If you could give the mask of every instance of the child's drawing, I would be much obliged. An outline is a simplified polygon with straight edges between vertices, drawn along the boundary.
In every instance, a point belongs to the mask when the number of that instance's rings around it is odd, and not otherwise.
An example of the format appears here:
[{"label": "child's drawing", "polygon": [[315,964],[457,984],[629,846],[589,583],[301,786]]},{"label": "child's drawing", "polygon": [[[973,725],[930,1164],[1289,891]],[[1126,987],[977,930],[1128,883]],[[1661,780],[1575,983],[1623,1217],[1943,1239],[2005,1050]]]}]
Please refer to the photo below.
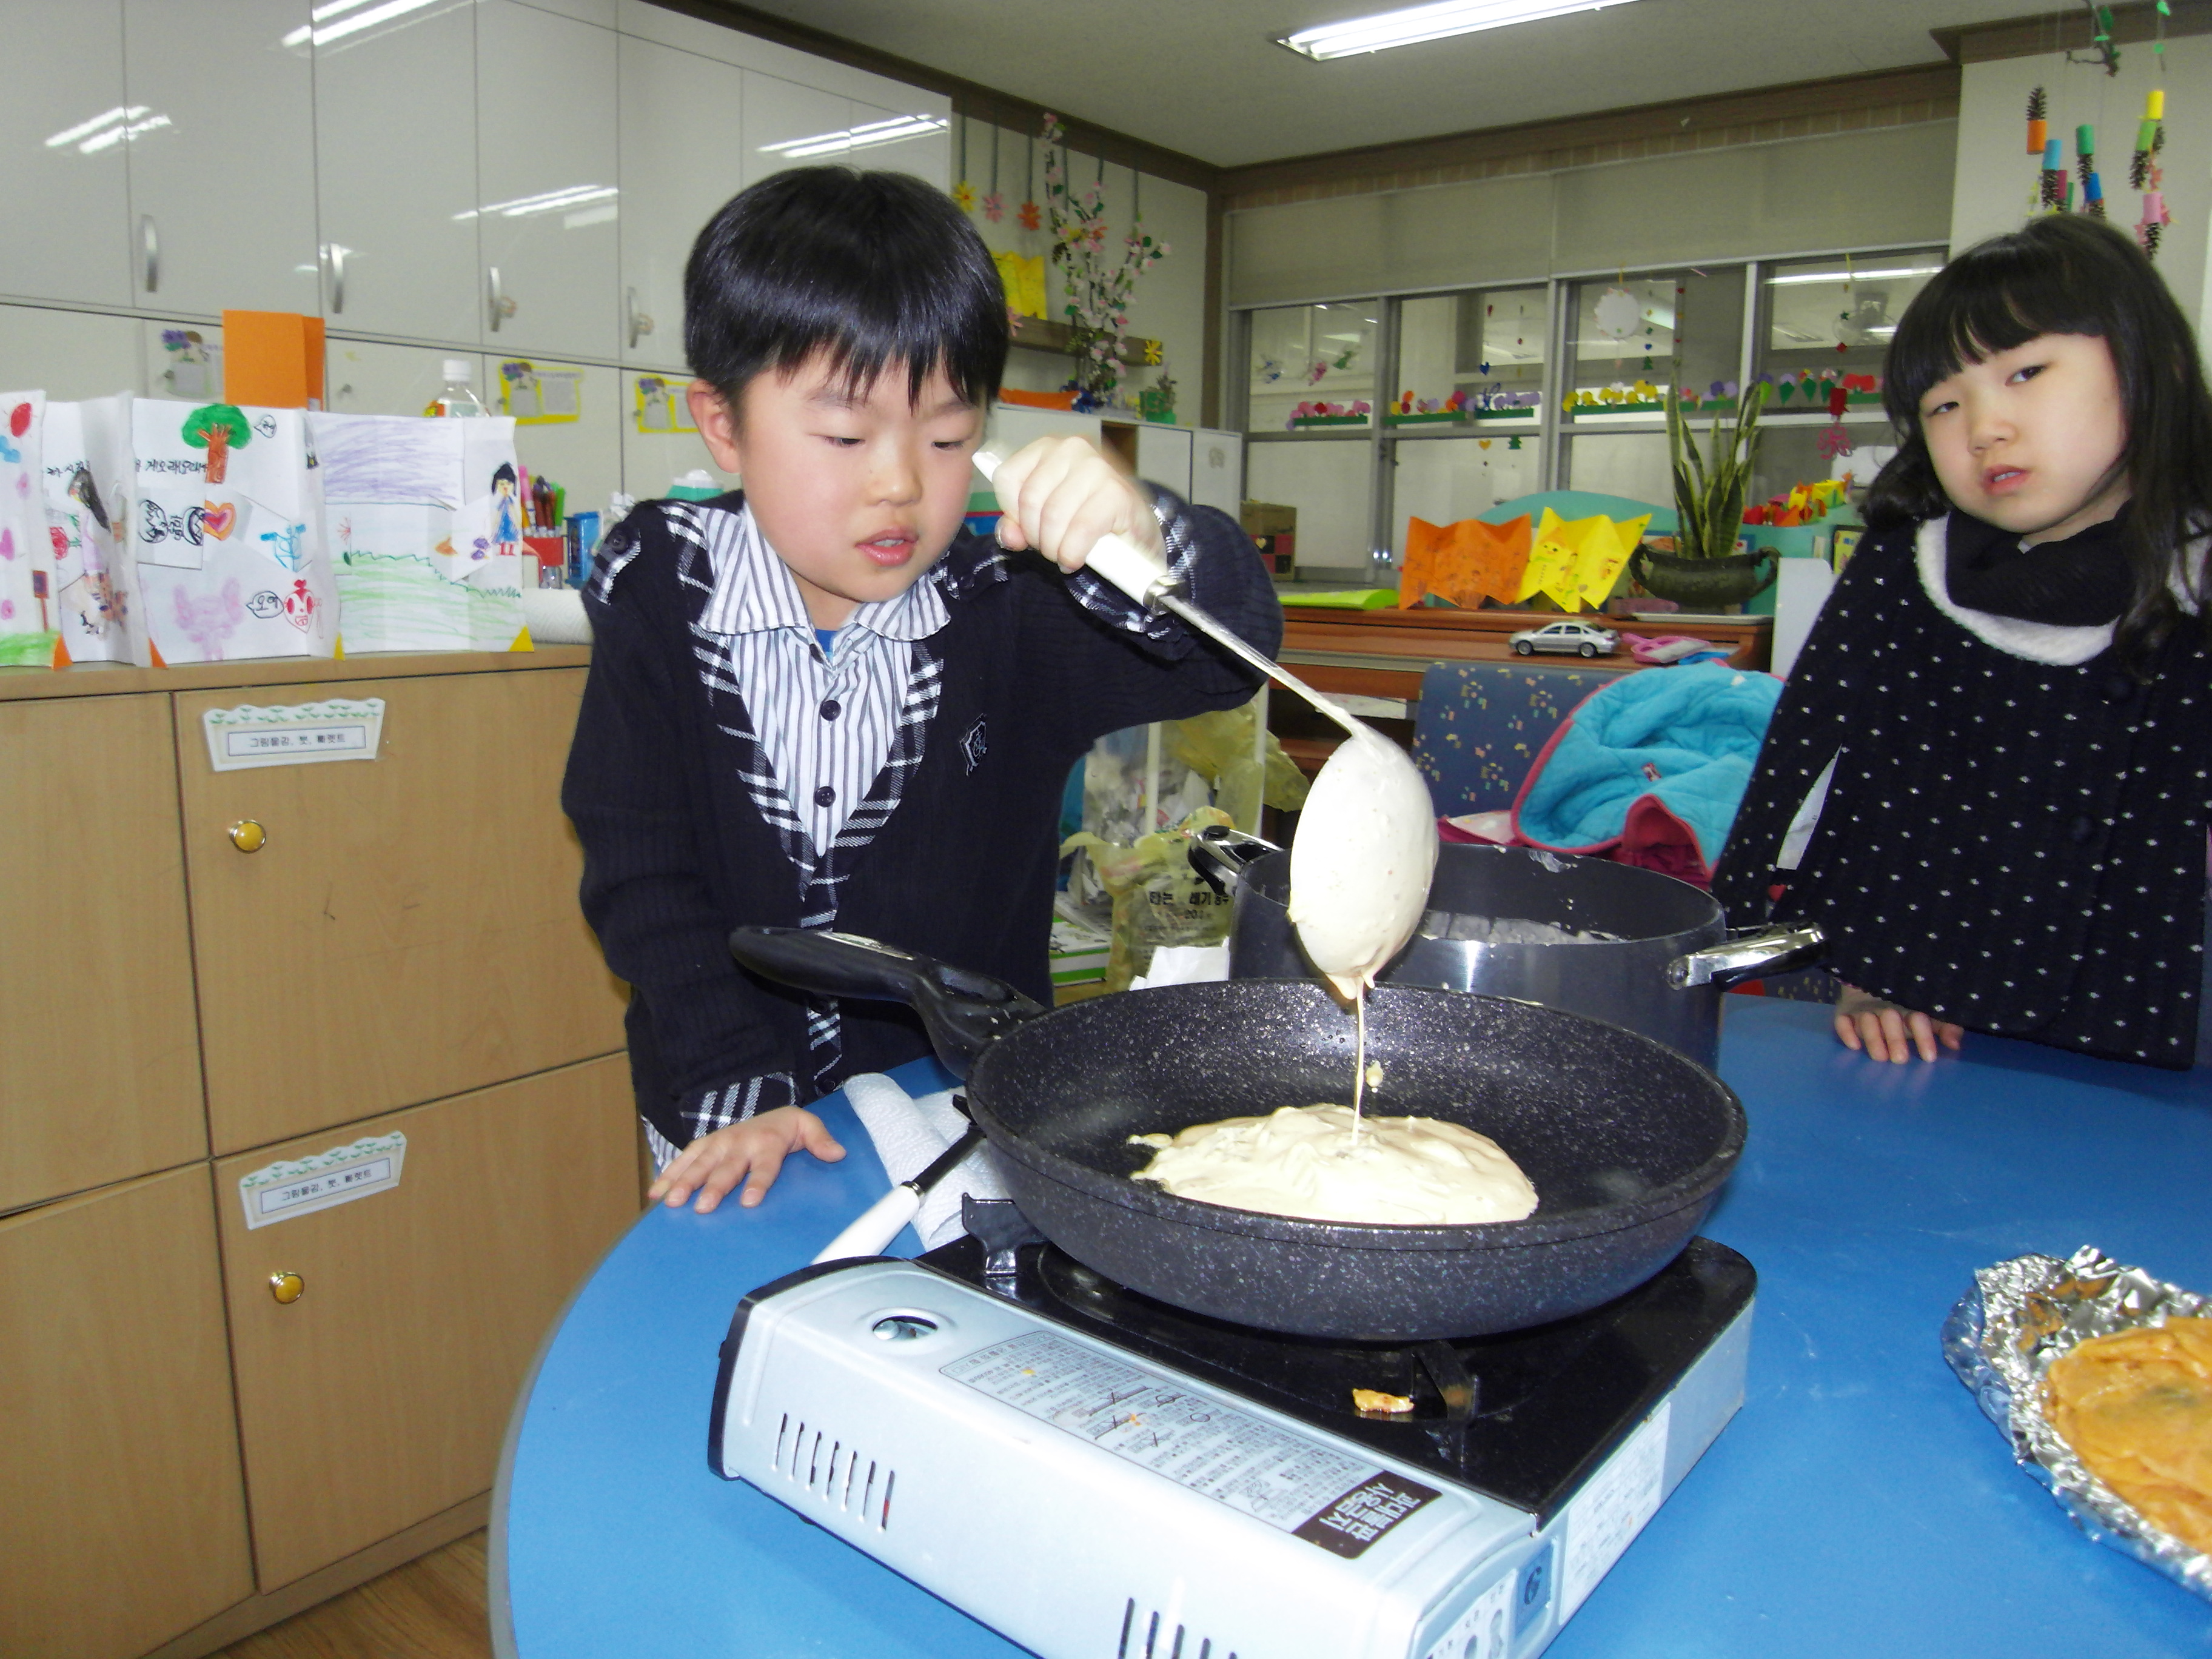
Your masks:
[{"label": "child's drawing", "polygon": [[186,446],[206,451],[206,481],[210,486],[227,482],[228,453],[233,448],[244,449],[251,441],[254,431],[241,410],[230,404],[213,404],[194,410],[186,418],[179,434]]},{"label": "child's drawing", "polygon": [[218,592],[197,596],[180,585],[173,593],[177,625],[181,632],[199,647],[199,660],[216,661],[224,659],[223,645],[235,631],[245,613],[235,579],[226,580]]},{"label": "child's drawing", "polygon": [[491,483],[494,500],[494,539],[502,544],[502,553],[511,552],[522,538],[516,508],[517,471],[512,465],[501,463],[493,474]]}]

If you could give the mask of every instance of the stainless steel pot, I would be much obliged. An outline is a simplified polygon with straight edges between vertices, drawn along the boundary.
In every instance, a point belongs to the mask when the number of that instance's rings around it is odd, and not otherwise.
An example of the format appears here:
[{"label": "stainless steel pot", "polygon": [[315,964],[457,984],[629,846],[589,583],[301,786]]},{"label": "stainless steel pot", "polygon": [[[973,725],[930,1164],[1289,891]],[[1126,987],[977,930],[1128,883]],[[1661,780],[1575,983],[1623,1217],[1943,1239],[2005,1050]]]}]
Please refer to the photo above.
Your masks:
[{"label": "stainless steel pot", "polygon": [[[1699,887],[1634,866],[1525,848],[1449,844],[1442,848],[1420,932],[1382,976],[1385,982],[1505,996],[1595,1018],[1650,1036],[1710,1069],[1717,1061],[1722,992],[1735,982],[1815,963],[1826,945],[1816,927],[1730,932],[1720,905]],[[1286,914],[1290,854],[1255,839],[1212,832],[1194,848],[1194,862],[1236,891],[1229,961],[1231,979],[1310,978]],[[1615,937],[1613,941],[1502,943],[1486,938],[1483,921],[1507,917]]]}]

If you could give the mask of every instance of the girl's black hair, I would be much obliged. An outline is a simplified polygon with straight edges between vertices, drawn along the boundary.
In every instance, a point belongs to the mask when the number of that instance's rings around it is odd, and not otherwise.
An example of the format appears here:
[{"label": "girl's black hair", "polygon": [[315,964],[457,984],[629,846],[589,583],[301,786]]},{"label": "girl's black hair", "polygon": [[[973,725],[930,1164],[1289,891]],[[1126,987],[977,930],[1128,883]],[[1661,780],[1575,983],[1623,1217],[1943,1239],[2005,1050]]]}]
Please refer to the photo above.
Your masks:
[{"label": "girl's black hair", "polygon": [[1930,389],[1963,367],[2052,333],[2102,337],[2113,360],[2127,422],[2124,460],[2131,495],[2122,541],[2133,577],[2133,595],[2115,630],[2124,653],[2137,658],[2158,644],[2185,615],[2169,583],[2179,576],[2212,635],[2203,567],[2185,557],[2190,542],[2212,530],[2212,408],[2191,328],[2161,278],[2134,240],[2104,222],[2063,213],[2031,220],[2022,229],[1983,240],[1953,260],[1917,295],[1900,320],[1887,356],[1883,402],[1900,445],[1869,488],[1864,508],[1869,527],[1882,528],[1944,514],[1950,509],[1928,450],[1919,406]]},{"label": "girl's black hair", "polygon": [[696,240],[685,272],[685,345],[693,372],[720,391],[734,409],[744,386],[764,369],[788,373],[822,349],[854,389],[864,388],[890,365],[903,365],[912,399],[938,368],[967,402],[985,407],[998,392],[1011,340],[1002,279],[981,238],[948,195],[908,174],[817,166],[776,173],[737,195],[714,216]]}]

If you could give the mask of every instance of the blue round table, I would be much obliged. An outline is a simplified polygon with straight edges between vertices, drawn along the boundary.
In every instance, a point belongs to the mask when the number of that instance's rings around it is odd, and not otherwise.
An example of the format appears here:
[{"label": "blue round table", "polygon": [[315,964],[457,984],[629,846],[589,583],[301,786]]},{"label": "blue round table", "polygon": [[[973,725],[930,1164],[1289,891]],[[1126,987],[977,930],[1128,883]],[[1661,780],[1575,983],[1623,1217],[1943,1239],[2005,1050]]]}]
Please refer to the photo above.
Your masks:
[{"label": "blue round table", "polygon": [[[1978,1267],[2030,1250],[2064,1256],[2085,1243],[2190,1287],[2212,1291],[2212,1073],[2166,1073],[1979,1036],[1934,1066],[1887,1066],[1840,1048],[1817,1006],[1730,997],[1720,1069],[1747,1104],[1748,1149],[1705,1232],[1748,1255],[1761,1276],[1745,1407],[1547,1650],[1559,1659],[1985,1654],[2127,1659],[2212,1651],[2212,1606],[2082,1534],[2026,1474],[1941,1358],[1938,1328]],[[1022,1650],[774,1501],[708,1472],[705,1437],[719,1343],[743,1293],[800,1265],[888,1185],[867,1139],[841,1095],[817,1107],[849,1154],[834,1166],[797,1156],[761,1209],[646,1213],[582,1287],[552,1334],[517,1406],[495,1494],[490,1562],[495,1647],[525,1659],[792,1654],[956,1659]],[[917,1094],[949,1080],[925,1060],[892,1074]]]}]

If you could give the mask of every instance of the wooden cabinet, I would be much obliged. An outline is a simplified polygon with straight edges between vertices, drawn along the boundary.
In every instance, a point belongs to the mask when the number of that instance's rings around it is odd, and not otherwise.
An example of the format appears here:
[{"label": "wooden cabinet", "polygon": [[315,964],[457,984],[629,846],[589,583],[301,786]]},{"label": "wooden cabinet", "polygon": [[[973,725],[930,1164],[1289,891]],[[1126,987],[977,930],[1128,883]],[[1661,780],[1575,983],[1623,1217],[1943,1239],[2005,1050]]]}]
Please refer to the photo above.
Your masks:
[{"label": "wooden cabinet", "polygon": [[[637,1212],[634,1116],[625,1060],[617,1054],[218,1162],[216,1188],[258,1578],[264,1594],[489,1486],[507,1416],[540,1339],[576,1285]],[[238,1177],[273,1163],[398,1130],[406,1139],[399,1185],[325,1210],[246,1229]],[[271,1292],[271,1276],[289,1273],[303,1285],[297,1300],[281,1304]]]},{"label": "wooden cabinet", "polygon": [[167,699],[143,696],[0,703],[0,960],[10,964],[0,972],[0,1211],[183,1164],[207,1154],[176,812]]},{"label": "wooden cabinet", "polygon": [[[503,1426],[525,1370],[565,1299],[639,1207],[637,1136],[621,1036],[622,989],[608,975],[575,905],[580,860],[557,794],[589,653],[559,647],[539,653],[74,670],[0,677],[0,1652],[74,1659],[197,1659],[480,1524]],[[199,716],[207,708],[317,702],[380,696],[386,707],[379,758],[213,773]],[[406,1137],[397,1184],[246,1227],[240,1176],[394,1132]],[[263,849],[242,854],[226,830],[249,816],[267,826]],[[276,1303],[270,1275],[299,1273],[305,1294]]]},{"label": "wooden cabinet", "polygon": [[207,1165],[198,1164],[0,1220],[0,1419],[7,1451],[0,1459],[0,1649],[42,1659],[117,1659],[142,1653],[252,1593]]},{"label": "wooden cabinet", "polygon": [[[328,683],[281,696],[203,691],[177,697],[177,739],[211,1137],[218,1154],[279,1139],[620,1048],[622,1000],[576,905],[581,855],[558,805],[559,783],[586,672],[580,668]],[[202,730],[203,711],[240,702],[371,696],[385,701],[382,750],[377,760],[213,772]],[[228,829],[249,818],[264,827],[267,843],[252,854],[239,852]]]}]

